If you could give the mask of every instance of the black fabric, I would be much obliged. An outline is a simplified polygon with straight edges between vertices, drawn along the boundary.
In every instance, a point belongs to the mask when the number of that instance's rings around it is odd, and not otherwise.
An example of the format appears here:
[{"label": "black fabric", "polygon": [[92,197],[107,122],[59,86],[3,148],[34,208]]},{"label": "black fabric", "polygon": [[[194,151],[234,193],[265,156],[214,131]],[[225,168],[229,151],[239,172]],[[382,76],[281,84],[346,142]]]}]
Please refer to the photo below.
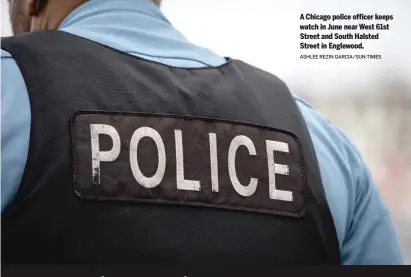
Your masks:
[{"label": "black fabric", "polygon": [[[29,154],[21,186],[15,201],[2,215],[2,264],[31,263],[142,264],[150,263],[232,264],[263,263],[282,264],[335,264],[340,262],[338,241],[332,217],[325,197],[314,150],[307,128],[300,112],[284,83],[272,75],[238,60],[228,60],[227,64],[216,68],[186,69],[167,66],[131,56],[73,35],[57,31],[43,31],[1,40],[2,48],[11,53],[23,74],[29,92],[32,118]],[[70,120],[75,113],[83,110],[113,112],[133,112],[195,116],[243,122],[283,130],[295,135],[301,143],[307,187],[307,203],[305,215],[299,218],[249,212],[185,206],[105,201],[100,202],[83,200],[74,193]]]},{"label": "black fabric", "polygon": [[[185,116],[134,113],[82,112],[75,114],[72,121],[73,165],[74,186],[76,193],[82,198],[101,201],[114,200],[187,205],[209,207],[266,213],[296,217],[304,216],[306,209],[306,178],[299,141],[291,133],[261,126],[216,119]],[[100,151],[111,153],[110,160],[100,161]],[[212,168],[217,177],[212,178]],[[214,154],[211,149],[213,145],[215,149]],[[215,136],[210,140],[210,134]]]}]

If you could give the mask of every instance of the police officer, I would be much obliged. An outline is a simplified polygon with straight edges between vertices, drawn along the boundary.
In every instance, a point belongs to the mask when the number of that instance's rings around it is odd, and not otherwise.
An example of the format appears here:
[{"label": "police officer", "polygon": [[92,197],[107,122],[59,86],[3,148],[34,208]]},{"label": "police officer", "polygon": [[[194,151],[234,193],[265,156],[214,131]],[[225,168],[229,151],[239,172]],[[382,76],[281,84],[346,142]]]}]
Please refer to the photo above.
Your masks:
[{"label": "police officer", "polygon": [[186,40],[167,20],[156,3],[145,0],[9,0],[13,30],[31,32],[2,40],[2,110],[2,174],[1,191],[3,264],[22,263],[195,263],[372,264],[402,264],[402,259],[389,214],[360,155],[345,135],[308,104],[290,93],[284,83],[274,76],[238,60],[221,57]]}]

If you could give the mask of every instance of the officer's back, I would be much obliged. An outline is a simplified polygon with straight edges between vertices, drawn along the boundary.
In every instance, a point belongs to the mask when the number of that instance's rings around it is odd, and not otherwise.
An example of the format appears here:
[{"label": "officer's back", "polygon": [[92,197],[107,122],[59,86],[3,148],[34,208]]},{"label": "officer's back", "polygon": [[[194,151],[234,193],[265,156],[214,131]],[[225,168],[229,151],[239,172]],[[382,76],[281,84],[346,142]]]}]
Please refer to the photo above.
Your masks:
[{"label": "officer's back", "polygon": [[[40,32],[2,41],[2,77],[4,81],[2,87],[2,154],[2,193],[3,225],[2,240],[5,262],[40,262],[131,263],[137,259],[142,263],[156,259],[160,262],[270,262],[307,264],[320,263],[402,263],[388,213],[358,153],[342,133],[308,105],[297,98],[293,99],[284,84],[274,76],[236,60],[222,58],[188,42],[174,29],[156,6],[147,1],[123,0],[119,1],[97,0],[84,3],[67,16],[59,26],[63,32]],[[33,22],[39,23],[46,10],[51,11],[61,0],[49,0]],[[54,27],[50,18],[47,26]]]}]

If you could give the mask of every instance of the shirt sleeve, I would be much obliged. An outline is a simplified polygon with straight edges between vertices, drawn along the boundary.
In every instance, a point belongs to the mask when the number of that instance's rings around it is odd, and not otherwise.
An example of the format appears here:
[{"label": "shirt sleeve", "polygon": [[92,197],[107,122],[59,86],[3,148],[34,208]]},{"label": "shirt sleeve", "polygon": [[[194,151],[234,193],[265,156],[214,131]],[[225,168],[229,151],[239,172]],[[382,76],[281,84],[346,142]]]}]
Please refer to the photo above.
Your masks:
[{"label": "shirt sleeve", "polygon": [[351,163],[354,183],[356,189],[355,204],[352,220],[345,238],[342,245],[341,254],[345,264],[378,265],[400,265],[404,263],[390,214],[372,178],[368,168],[364,163],[360,155],[355,147],[350,144],[347,150]]},{"label": "shirt sleeve", "polygon": [[1,211],[3,212],[6,207],[12,203],[18,191],[23,174],[27,158],[29,143],[31,114],[28,93],[23,77],[16,63],[9,53],[1,49],[1,169]]},{"label": "shirt sleeve", "polygon": [[368,168],[357,149],[344,133],[310,105],[295,96],[295,97],[305,119],[310,132],[318,159],[322,179],[326,196],[334,221],[338,237],[342,264],[347,265],[380,265],[403,264],[403,258],[399,247],[396,233],[394,229],[389,211],[382,198],[372,178]]}]

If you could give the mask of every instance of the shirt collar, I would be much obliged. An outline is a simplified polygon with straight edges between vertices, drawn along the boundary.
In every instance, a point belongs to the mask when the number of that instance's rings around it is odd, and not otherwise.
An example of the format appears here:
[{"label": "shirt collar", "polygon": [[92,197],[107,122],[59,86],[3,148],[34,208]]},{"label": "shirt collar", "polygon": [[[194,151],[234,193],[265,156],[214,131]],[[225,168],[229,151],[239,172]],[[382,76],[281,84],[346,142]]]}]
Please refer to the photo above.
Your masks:
[{"label": "shirt collar", "polygon": [[88,0],[67,16],[60,25],[59,30],[71,33],[130,54],[169,64],[176,66],[191,67],[218,66],[226,62],[226,60],[205,48],[200,47],[189,42],[180,32],[175,29],[162,12],[159,7],[150,0]]},{"label": "shirt collar", "polygon": [[153,19],[160,20],[166,23],[171,24],[168,20],[164,15],[158,6],[149,0],[88,0],[83,4],[78,7],[73,11],[64,19],[60,25],[59,29],[67,28],[74,24],[78,24],[85,20],[91,21],[95,19],[99,19],[105,15],[103,14],[108,12],[113,13],[125,11],[130,12],[136,12],[142,15],[150,17]]}]

